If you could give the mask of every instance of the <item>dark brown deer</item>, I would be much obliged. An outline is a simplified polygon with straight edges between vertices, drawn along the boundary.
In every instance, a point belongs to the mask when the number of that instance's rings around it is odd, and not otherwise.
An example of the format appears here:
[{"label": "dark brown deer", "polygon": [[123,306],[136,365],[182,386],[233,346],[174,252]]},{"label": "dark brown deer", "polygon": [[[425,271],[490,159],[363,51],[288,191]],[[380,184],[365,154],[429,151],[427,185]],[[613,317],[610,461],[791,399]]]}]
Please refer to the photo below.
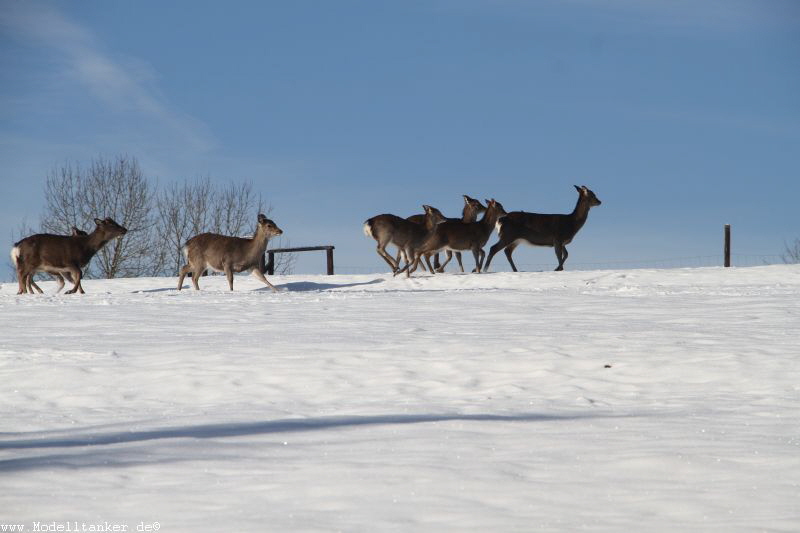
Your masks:
[{"label": "dark brown deer", "polygon": [[[462,215],[461,219],[448,217],[445,221],[459,221],[467,223],[475,222],[480,214],[486,211],[486,207],[478,200],[470,197],[467,195],[463,195],[465,204],[462,210]],[[433,265],[437,272],[443,272],[447,264],[451,261],[453,254],[451,250],[446,250],[446,254],[447,258],[443,264],[440,264],[438,253],[434,255],[434,263]],[[420,224],[424,223],[425,214],[418,214],[407,217],[407,220]],[[461,272],[464,272],[462,260],[461,252],[454,252]],[[397,260],[399,265],[400,252],[398,252]]]},{"label": "dark brown deer", "polygon": [[233,273],[248,271],[275,291],[278,291],[266,278],[262,270],[263,264],[263,257],[270,237],[282,234],[282,230],[271,220],[266,218],[263,214],[258,214],[257,225],[253,238],[245,238],[228,236],[212,233],[203,233],[190,238],[183,247],[183,251],[188,263],[180,269],[178,284],[178,291],[182,289],[183,280],[187,274],[191,272],[194,289],[199,290],[198,280],[207,268],[225,273],[231,291],[233,291]]},{"label": "dark brown deer", "polygon": [[476,222],[466,223],[459,221],[449,221],[439,224],[423,243],[414,250],[413,263],[402,270],[409,276],[415,269],[424,255],[430,271],[434,272],[433,268],[430,263],[429,255],[442,250],[460,251],[471,250],[474,256],[476,265],[474,272],[481,273],[483,260],[485,253],[483,249],[491,234],[498,219],[506,213],[502,205],[495,200],[487,200],[487,207],[481,220]]},{"label": "dark brown deer", "polygon": [[[55,278],[58,283],[58,288],[56,292],[59,293],[64,288],[65,284],[64,279],[66,278],[70,283],[74,283],[74,282],[69,272],[64,272],[64,275],[55,270],[49,271],[46,269],[42,269]],[[43,293],[42,289],[33,281],[34,273],[30,273],[26,282],[27,292],[33,294],[34,289],[40,293]],[[72,226],[70,236],[84,236],[89,235],[84,231],[79,229],[75,226]]]},{"label": "dark brown deer", "polygon": [[422,226],[395,215],[389,214],[378,215],[365,221],[363,228],[365,235],[376,240],[377,244],[377,252],[389,265],[393,273],[397,273],[399,269],[399,261],[395,261],[385,250],[390,243],[396,246],[405,254],[407,267],[414,251],[435,227],[446,219],[438,209],[424,204],[425,213],[425,222]]},{"label": "dark brown deer", "polygon": [[95,219],[96,227],[90,234],[64,236],[66,235],[38,234],[27,237],[16,243],[12,249],[11,256],[16,269],[19,286],[18,294],[33,293],[33,275],[40,271],[68,276],[74,286],[65,294],[85,293],[81,285],[82,274],[81,269],[86,266],[94,255],[108,242],[114,238],[124,236],[128,231],[110,218],[105,219]]},{"label": "dark brown deer", "polygon": [[498,222],[499,241],[491,247],[486,263],[487,270],[494,255],[503,249],[514,272],[518,271],[512,259],[512,254],[515,248],[522,242],[526,242],[532,245],[553,247],[558,260],[558,265],[555,270],[562,271],[564,263],[568,256],[566,245],[570,243],[586,221],[589,211],[592,207],[601,205],[601,202],[592,191],[585,186],[575,187],[579,195],[577,203],[572,213],[568,214],[541,214],[516,211],[508,214]]}]

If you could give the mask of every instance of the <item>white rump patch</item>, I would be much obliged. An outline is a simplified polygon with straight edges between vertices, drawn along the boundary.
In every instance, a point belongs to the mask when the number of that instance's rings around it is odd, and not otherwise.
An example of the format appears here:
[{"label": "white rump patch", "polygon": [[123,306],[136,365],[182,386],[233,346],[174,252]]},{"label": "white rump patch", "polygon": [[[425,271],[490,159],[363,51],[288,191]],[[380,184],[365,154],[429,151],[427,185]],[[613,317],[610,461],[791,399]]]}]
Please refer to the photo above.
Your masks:
[{"label": "white rump patch", "polygon": [[10,254],[12,262],[16,268],[16,266],[21,252],[18,246],[14,246],[16,247],[13,247]]},{"label": "white rump patch", "polygon": [[374,237],[371,230],[370,224],[367,222],[364,223],[363,230],[364,234],[368,237],[374,238]]}]

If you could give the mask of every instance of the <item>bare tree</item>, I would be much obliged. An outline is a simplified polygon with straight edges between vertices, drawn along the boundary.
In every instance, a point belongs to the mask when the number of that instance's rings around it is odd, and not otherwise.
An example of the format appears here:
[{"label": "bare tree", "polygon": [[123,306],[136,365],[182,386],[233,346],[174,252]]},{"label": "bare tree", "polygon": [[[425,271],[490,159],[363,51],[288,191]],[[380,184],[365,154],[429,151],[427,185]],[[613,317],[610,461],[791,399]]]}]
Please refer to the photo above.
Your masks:
[{"label": "bare tree", "polygon": [[[80,228],[88,222],[83,215],[84,210],[82,205],[81,192],[84,186],[84,180],[80,167],[77,163],[74,167],[68,163],[63,166],[55,169],[47,176],[45,186],[45,214],[40,219],[40,226],[42,231],[58,234],[67,232],[68,228],[75,226]],[[99,214],[93,216],[91,220]]]},{"label": "bare tree", "polygon": [[67,234],[73,225],[91,232],[95,218],[111,217],[129,230],[127,235],[110,243],[98,253],[95,260],[86,269],[86,277],[133,277],[156,273],[159,261],[152,237],[154,188],[142,172],[136,159],[123,154],[113,159],[98,158],[92,161],[88,169],[84,171],[77,165],[65,165],[53,171],[47,178],[45,188],[45,213],[41,219],[41,226],[44,231]]},{"label": "bare tree", "polygon": [[186,182],[182,185],[173,183],[159,193],[156,203],[156,221],[155,232],[164,256],[163,273],[167,275],[176,275],[184,261],[181,249],[186,240],[196,234],[203,232],[208,225],[207,219],[209,212],[208,207],[211,188],[210,180],[206,178],[192,183]]},{"label": "bare tree", "polygon": [[213,195],[212,222],[210,231],[221,234],[238,236],[252,229],[254,218],[253,213],[257,214],[263,212],[263,200],[260,194],[254,194],[252,182],[237,183],[230,182],[226,187],[215,190]]},{"label": "bare tree", "polygon": [[[209,177],[169,185],[159,190],[144,175],[135,158],[123,155],[110,159],[98,157],[86,169],[77,164],[65,164],[53,170],[47,177],[45,187],[45,210],[40,219],[41,231],[68,235],[73,226],[90,232],[94,227],[94,219],[110,217],[128,229],[128,233],[100,250],[95,259],[87,268],[86,277],[133,277],[145,275],[176,275],[184,260],[181,249],[188,238],[205,231],[236,236],[250,236],[258,213],[270,214],[272,208],[265,208],[261,195],[255,192],[252,182],[230,182],[224,186],[216,186]],[[282,254],[276,269],[279,273],[289,273],[296,258],[291,254]],[[284,246],[280,239],[276,246]]]},{"label": "bare tree", "polygon": [[785,243],[785,252],[781,256],[782,261],[787,264],[791,264],[800,263],[800,239],[795,239],[794,243],[792,244]]}]

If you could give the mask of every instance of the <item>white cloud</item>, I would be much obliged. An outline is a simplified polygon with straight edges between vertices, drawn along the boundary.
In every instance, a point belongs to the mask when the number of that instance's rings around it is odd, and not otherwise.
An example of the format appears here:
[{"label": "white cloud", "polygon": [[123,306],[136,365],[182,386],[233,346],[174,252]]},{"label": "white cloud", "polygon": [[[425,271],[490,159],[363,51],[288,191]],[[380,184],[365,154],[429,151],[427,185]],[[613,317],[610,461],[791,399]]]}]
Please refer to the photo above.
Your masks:
[{"label": "white cloud", "polygon": [[158,128],[167,130],[190,149],[196,151],[208,151],[216,144],[207,126],[195,118],[171,108],[168,101],[157,89],[152,68],[140,60],[114,57],[106,51],[89,30],[70,20],[53,7],[33,2],[8,2],[0,12],[0,30],[26,44],[48,49],[52,52],[67,80],[76,82],[87,88],[92,95],[110,111],[136,113],[156,124]]}]

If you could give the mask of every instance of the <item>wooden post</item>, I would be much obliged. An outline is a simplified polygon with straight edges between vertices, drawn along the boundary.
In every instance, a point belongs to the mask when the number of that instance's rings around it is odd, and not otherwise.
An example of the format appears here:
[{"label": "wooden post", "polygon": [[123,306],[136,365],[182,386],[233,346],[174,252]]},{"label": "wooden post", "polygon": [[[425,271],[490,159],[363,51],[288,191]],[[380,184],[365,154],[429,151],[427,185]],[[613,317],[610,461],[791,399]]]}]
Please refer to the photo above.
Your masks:
[{"label": "wooden post", "polygon": [[731,228],[730,224],[725,224],[724,229],[724,267],[731,267]]},{"label": "wooden post", "polygon": [[270,251],[268,252],[268,256],[267,271],[268,275],[274,275],[274,252]]},{"label": "wooden post", "polygon": [[327,248],[326,252],[327,258],[327,275],[334,275],[334,268],[333,251],[334,247],[332,246]]}]

